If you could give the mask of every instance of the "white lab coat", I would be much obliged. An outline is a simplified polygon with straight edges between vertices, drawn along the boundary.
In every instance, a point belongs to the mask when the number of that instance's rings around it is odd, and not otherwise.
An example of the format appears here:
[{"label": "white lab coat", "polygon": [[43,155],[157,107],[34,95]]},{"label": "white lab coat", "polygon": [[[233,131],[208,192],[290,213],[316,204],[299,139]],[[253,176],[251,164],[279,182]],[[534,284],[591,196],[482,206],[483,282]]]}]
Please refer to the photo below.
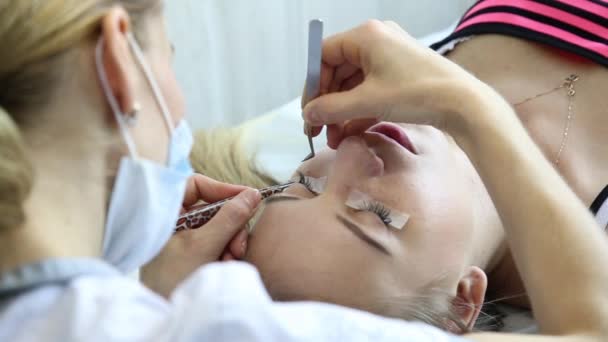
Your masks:
[{"label": "white lab coat", "polygon": [[26,267],[0,277],[0,341],[105,341],[305,341],[435,341],[456,342],[462,339],[426,325],[382,318],[363,312],[322,303],[273,303],[268,295],[256,270],[247,264],[235,262],[209,265],[197,271],[177,289],[169,302],[148,290],[139,283],[122,275],[101,260],[53,260]]}]

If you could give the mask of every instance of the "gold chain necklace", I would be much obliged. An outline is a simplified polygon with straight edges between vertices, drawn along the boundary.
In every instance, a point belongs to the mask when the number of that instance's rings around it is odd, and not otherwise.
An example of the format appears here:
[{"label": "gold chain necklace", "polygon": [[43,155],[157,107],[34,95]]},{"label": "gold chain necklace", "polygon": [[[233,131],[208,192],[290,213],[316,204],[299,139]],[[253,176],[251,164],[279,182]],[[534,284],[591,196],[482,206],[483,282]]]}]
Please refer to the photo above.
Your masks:
[{"label": "gold chain necklace", "polygon": [[554,165],[558,168],[560,163],[562,154],[567,144],[570,130],[574,116],[573,107],[575,95],[576,95],[575,84],[579,79],[579,75],[573,74],[568,76],[561,85],[550,90],[536,95],[514,104],[514,108],[536,99],[550,94],[555,92],[561,89],[565,89],[568,97],[568,113],[566,122],[561,143],[558,152],[554,161]]}]

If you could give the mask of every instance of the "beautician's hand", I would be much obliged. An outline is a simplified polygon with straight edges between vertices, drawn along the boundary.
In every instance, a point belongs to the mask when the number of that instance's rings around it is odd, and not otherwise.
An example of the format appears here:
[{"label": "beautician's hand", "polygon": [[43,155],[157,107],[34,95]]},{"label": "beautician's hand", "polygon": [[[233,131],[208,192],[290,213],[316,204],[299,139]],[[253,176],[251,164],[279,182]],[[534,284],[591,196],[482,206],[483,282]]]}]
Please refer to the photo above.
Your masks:
[{"label": "beautician's hand", "polygon": [[245,225],[252,216],[261,199],[259,192],[249,188],[221,183],[201,175],[195,175],[189,180],[184,200],[184,210],[201,200],[210,203],[234,196],[237,196],[223,207],[213,219],[204,226],[198,229],[180,232],[174,235],[158,256],[142,269],[141,276],[143,283],[156,292],[164,296],[169,296],[176,286],[202,265],[221,260],[230,260],[243,258],[246,250],[247,236]]},{"label": "beautician's hand", "polygon": [[370,21],[358,28],[330,37],[323,44],[323,65],[321,79],[321,96],[307,104],[304,109],[304,119],[317,128],[314,133],[319,134],[321,126],[328,125],[328,142],[330,147],[336,148],[344,137],[362,132],[378,121],[404,122],[422,124],[430,124],[442,129],[453,128],[447,126],[459,124],[456,115],[449,116],[451,109],[463,98],[462,90],[485,86],[458,66],[421,44],[392,22]]}]

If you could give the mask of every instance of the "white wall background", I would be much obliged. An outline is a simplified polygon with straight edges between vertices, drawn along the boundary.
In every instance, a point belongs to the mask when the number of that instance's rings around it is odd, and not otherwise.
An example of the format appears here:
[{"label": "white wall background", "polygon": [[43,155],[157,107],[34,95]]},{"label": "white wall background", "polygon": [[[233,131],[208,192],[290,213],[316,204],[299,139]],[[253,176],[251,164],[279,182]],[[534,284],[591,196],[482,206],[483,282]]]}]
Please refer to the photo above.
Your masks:
[{"label": "white wall background", "polygon": [[413,35],[419,37],[447,27],[455,21],[475,0],[172,0],[166,1],[170,35],[177,49],[175,64],[178,77],[188,99],[188,118],[195,128],[204,128],[233,125],[254,117],[287,102],[300,94],[305,77],[307,26],[309,19],[320,18],[324,20],[326,35],[342,31],[359,24],[370,18],[396,21]]}]

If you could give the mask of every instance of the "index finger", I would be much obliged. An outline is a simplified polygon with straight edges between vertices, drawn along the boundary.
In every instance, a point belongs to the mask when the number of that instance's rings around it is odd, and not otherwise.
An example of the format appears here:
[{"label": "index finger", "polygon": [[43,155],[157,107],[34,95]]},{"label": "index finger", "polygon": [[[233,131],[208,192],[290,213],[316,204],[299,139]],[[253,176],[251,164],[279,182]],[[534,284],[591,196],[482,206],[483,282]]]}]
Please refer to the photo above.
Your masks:
[{"label": "index finger", "polygon": [[346,64],[350,64],[354,66],[362,68],[364,66],[361,57],[360,41],[359,43],[356,38],[361,38],[356,34],[357,29],[337,34],[324,40],[323,44],[322,59],[324,64],[330,67],[335,67]]},{"label": "index finger", "polygon": [[362,47],[369,45],[366,41],[370,39],[366,31],[371,26],[376,27],[383,24],[376,21],[370,21],[365,25],[345,32],[339,33],[324,40],[322,51],[322,61],[320,93],[321,96],[326,95],[332,92],[332,86],[340,76],[338,70],[348,69],[352,73],[356,73],[359,69],[364,78],[368,73],[370,67]]},{"label": "index finger", "polygon": [[244,186],[228,184],[220,182],[199,174],[194,174],[188,181],[183,202],[183,206],[187,208],[195,204],[199,201],[202,200],[208,203],[211,203],[226,199],[237,195],[248,188]]}]

